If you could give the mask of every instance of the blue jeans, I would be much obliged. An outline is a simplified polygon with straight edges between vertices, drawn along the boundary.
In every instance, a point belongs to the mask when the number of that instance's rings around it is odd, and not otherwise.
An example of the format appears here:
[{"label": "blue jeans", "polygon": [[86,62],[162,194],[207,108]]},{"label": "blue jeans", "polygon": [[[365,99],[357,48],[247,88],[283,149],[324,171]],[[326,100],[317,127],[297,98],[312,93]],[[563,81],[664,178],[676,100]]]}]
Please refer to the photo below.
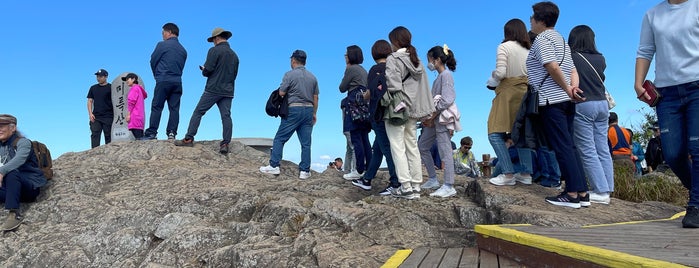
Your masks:
[{"label": "blue jeans", "polygon": [[561,175],[566,181],[566,192],[588,192],[588,187],[583,172],[582,166],[573,140],[574,130],[575,104],[567,101],[566,102],[558,103],[540,107],[543,129],[550,147],[554,152],[559,165]]},{"label": "blue jeans", "polygon": [[[516,148],[512,147],[508,149],[510,159],[513,163],[514,172],[522,173],[526,173],[534,176],[534,172],[533,168],[532,157],[533,150],[528,148]],[[503,174],[502,169],[502,165],[497,165],[497,163],[492,172],[493,177]],[[519,161],[512,161],[516,158]],[[497,160],[499,161],[499,157]]]},{"label": "blue jeans", "polygon": [[390,143],[386,133],[385,124],[382,120],[381,122],[372,122],[372,128],[375,134],[375,137],[372,150],[372,155],[368,167],[363,176],[366,180],[372,180],[375,176],[385,155],[390,177],[390,186],[397,188],[402,185],[398,181],[398,179],[390,149]]},{"label": "blue jeans", "polygon": [[505,174],[514,174],[514,168],[510,156],[508,149],[505,143],[506,142],[505,137],[506,137],[505,133],[491,133],[487,135],[490,143],[494,150],[498,160],[496,166],[501,166],[497,169]]},{"label": "blue jeans", "polygon": [[370,128],[359,128],[350,131],[351,140],[354,150],[354,154],[356,162],[356,169],[358,173],[362,173],[365,171],[371,160],[372,155],[371,150],[371,144],[368,135],[370,131]]},{"label": "blue jeans", "polygon": [[167,133],[177,134],[177,130],[179,123],[179,115],[180,101],[182,94],[182,83],[174,82],[156,82],[152,103],[149,127],[145,132],[145,136],[156,136],[165,102],[168,102],[169,116],[168,123],[166,129]]},{"label": "blue jeans", "polygon": [[614,191],[614,183],[613,162],[609,151],[608,138],[608,122],[609,112],[607,100],[601,100],[599,101],[589,101],[576,104],[576,112],[574,120],[575,141],[575,145],[582,162],[582,166],[590,185],[590,190],[596,193],[606,193]]},{"label": "blue jeans", "polygon": [[219,110],[221,118],[223,131],[221,144],[229,144],[232,136],[232,124],[231,113],[232,97],[226,97],[210,93],[205,91],[202,95],[191,117],[185,138],[193,139],[197,132],[203,115],[215,104],[216,104]]},{"label": "blue jeans", "polygon": [[274,167],[278,167],[282,158],[284,145],[290,138],[294,132],[297,134],[301,148],[301,160],[299,164],[299,170],[301,171],[310,172],[311,154],[311,147],[313,124],[313,107],[289,107],[289,114],[286,119],[281,118],[281,122],[274,139],[273,144],[270,162],[270,166]]},{"label": "blue jeans", "polygon": [[40,193],[40,189],[34,187],[28,179],[24,179],[20,176],[24,175],[16,170],[14,170],[4,175],[0,189],[0,201],[4,202],[6,209],[20,209],[20,202],[33,202]]},{"label": "blue jeans", "polygon": [[[666,162],[689,191],[689,199],[688,206],[699,206],[699,81],[668,87],[658,88],[663,97],[656,107],[661,135],[662,153]],[[691,163],[687,156],[691,156]]]}]

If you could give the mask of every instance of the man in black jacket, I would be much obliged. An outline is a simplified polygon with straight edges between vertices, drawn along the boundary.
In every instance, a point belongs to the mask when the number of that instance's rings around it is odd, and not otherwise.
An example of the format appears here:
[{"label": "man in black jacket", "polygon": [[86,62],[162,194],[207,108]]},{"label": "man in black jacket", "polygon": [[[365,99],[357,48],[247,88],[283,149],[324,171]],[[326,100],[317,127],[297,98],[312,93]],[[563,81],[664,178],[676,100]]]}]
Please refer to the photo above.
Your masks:
[{"label": "man in black jacket", "polygon": [[220,144],[220,153],[227,154],[229,150],[228,145],[231,141],[232,133],[231,107],[234,94],[235,81],[238,72],[239,60],[237,55],[231,48],[227,41],[232,35],[232,33],[221,28],[215,28],[207,41],[214,43],[214,47],[210,48],[208,52],[205,64],[199,67],[203,75],[208,78],[206,83],[205,90],[191,117],[187,133],[184,139],[176,141],[174,145],[192,147],[202,116],[215,104],[218,106],[221,116],[223,127],[223,139]]}]

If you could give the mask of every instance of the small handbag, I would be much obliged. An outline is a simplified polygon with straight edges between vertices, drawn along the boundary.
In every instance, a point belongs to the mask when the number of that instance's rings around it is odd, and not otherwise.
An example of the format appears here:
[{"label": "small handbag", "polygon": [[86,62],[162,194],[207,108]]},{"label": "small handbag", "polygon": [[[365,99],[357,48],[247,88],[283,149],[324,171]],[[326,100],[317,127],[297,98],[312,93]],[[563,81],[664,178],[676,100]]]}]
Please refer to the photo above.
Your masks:
[{"label": "small handbag", "polygon": [[[637,96],[638,99],[646,103],[651,107],[655,107],[658,103],[662,97],[661,93],[657,90],[654,84],[649,80],[645,80],[642,86],[644,88],[644,92],[643,92]],[[643,97],[643,93],[647,93],[649,95],[650,99],[648,100]]]},{"label": "small handbag", "polygon": [[613,109],[616,105],[616,103],[614,99],[606,88],[606,85],[604,85],[604,81],[601,78],[601,77],[597,71],[592,65],[581,53],[577,52],[576,52],[593,70],[597,76],[598,78],[602,83],[605,88],[605,96],[608,102],[608,109]]}]

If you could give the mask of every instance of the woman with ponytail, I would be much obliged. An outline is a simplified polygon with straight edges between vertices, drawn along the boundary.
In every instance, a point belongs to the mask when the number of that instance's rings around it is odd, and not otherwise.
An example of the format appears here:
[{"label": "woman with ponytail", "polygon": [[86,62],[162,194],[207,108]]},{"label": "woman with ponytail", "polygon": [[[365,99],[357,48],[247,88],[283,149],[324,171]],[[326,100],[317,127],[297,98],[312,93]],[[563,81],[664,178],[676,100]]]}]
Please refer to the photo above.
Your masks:
[{"label": "woman with ponytail", "polygon": [[412,37],[410,31],[402,25],[393,29],[389,34],[389,39],[394,51],[386,60],[386,76],[388,93],[394,95],[400,94],[402,98],[404,107],[397,107],[398,111],[403,109],[407,110],[408,120],[404,124],[398,125],[391,124],[389,120],[385,125],[396,170],[401,187],[394,191],[393,196],[409,199],[415,199],[420,197],[420,185],[422,181],[422,170],[416,135],[416,125],[418,120],[431,116],[435,109],[432,103],[432,97],[430,92],[428,78],[423,66],[419,61],[415,47],[411,43]]},{"label": "woman with ponytail", "polygon": [[[422,131],[418,143],[422,161],[426,168],[429,176],[428,181],[421,186],[425,189],[438,189],[429,196],[441,197],[445,198],[455,195],[456,191],[453,186],[454,182],[454,161],[447,161],[452,158],[451,137],[455,131],[460,131],[459,118],[455,103],[455,92],[453,74],[456,68],[456,62],[453,51],[445,45],[443,47],[437,46],[430,49],[427,54],[428,66],[429,70],[438,72],[438,76],[433,83],[432,90],[433,104],[436,111],[429,117],[422,121]],[[440,157],[443,161],[444,167],[444,184],[440,186],[431,154],[430,149],[436,141]]]}]

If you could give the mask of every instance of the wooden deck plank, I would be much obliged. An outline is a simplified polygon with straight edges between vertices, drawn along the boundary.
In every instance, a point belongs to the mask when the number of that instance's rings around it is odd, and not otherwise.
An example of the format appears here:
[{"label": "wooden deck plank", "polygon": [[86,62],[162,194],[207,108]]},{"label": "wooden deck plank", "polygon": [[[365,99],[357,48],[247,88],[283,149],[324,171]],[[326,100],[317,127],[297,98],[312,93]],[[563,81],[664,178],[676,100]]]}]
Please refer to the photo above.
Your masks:
[{"label": "wooden deck plank", "polygon": [[479,259],[479,251],[478,249],[474,247],[475,248],[464,248],[462,253],[461,258],[459,265],[459,268],[471,268],[478,267]]},{"label": "wooden deck plank", "polygon": [[431,248],[433,249],[429,249],[429,251],[425,257],[423,259],[419,266],[421,268],[437,268],[442,260],[443,257],[446,251],[446,249],[442,248]]},{"label": "wooden deck plank", "polygon": [[413,250],[409,257],[405,259],[405,261],[398,267],[401,268],[417,268],[429,251],[429,249],[427,248],[419,248],[414,250]]},{"label": "wooden deck plank", "polygon": [[462,248],[451,248],[447,249],[443,257],[441,262],[438,267],[441,268],[454,268],[458,267],[461,259],[462,253],[464,249]]},{"label": "wooden deck plank", "polygon": [[597,226],[582,228],[569,228],[534,226],[517,226],[507,227],[512,229],[594,247],[621,252],[641,257],[686,265],[699,268],[699,254],[696,250],[696,231],[681,228],[680,219],[671,220]]},{"label": "wooden deck plank", "polygon": [[499,268],[498,260],[496,255],[488,251],[484,250],[480,250],[479,253],[479,267],[482,268]]}]

